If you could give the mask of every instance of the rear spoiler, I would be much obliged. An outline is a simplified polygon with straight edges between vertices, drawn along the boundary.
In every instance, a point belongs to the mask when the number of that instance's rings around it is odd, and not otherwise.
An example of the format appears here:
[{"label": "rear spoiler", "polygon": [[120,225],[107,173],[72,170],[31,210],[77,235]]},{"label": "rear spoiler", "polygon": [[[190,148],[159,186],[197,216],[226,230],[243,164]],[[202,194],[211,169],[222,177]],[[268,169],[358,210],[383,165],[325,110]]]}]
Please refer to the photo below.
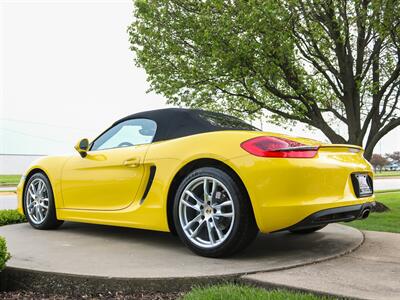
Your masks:
[{"label": "rear spoiler", "polygon": [[321,148],[345,148],[349,150],[351,152],[359,152],[365,150],[361,147],[356,145],[346,144],[322,144],[318,147]]}]

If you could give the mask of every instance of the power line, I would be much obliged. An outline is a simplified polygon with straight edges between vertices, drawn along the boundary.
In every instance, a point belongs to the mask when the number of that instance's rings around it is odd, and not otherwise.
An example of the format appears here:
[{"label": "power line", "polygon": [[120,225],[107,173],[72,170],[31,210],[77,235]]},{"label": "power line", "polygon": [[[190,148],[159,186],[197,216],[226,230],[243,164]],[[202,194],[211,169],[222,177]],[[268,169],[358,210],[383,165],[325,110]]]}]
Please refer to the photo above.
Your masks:
[{"label": "power line", "polygon": [[4,130],[26,136],[37,138],[45,140],[59,143],[63,143],[68,142],[65,140],[59,140],[46,137],[35,135],[30,134],[26,133],[16,130],[5,128],[0,128],[0,130]]},{"label": "power line", "polygon": [[[58,125],[46,123],[34,121],[26,120],[22,120],[7,118],[0,118],[0,120],[7,121],[15,122],[24,123],[34,124],[49,127],[57,127],[61,128],[77,130],[82,131],[82,129],[81,128],[66,126],[61,125],[57,124]],[[89,130],[91,131],[95,131],[97,129],[90,128]]]}]

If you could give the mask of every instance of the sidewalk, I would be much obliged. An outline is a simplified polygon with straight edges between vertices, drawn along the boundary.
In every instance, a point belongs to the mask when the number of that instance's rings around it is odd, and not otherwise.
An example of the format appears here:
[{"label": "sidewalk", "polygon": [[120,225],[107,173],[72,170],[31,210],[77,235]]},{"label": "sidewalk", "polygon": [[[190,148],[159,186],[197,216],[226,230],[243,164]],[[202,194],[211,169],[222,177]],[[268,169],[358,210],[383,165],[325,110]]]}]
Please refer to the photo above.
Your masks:
[{"label": "sidewalk", "polygon": [[366,299],[400,299],[400,234],[379,232],[365,231],[365,243],[354,252],[337,259],[302,267],[276,272],[266,272],[243,276],[242,278],[244,282],[266,287],[277,286],[298,290],[307,290],[318,293],[346,297]]}]

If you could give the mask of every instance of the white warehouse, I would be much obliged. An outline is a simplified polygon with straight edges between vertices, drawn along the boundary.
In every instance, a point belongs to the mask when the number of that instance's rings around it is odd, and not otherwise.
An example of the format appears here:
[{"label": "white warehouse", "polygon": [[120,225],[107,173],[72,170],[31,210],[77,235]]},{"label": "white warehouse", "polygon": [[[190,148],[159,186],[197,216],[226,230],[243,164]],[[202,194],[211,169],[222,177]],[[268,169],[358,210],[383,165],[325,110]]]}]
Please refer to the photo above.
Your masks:
[{"label": "white warehouse", "polygon": [[21,175],[29,165],[30,163],[39,158],[46,155],[23,154],[0,154],[0,175]]}]

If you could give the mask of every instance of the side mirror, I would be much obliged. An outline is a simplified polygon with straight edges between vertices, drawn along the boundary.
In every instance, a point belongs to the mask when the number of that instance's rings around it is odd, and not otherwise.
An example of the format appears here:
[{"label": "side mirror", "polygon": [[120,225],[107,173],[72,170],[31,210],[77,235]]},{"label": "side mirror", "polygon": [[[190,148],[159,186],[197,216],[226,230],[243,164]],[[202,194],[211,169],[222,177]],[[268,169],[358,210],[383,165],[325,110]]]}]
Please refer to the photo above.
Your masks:
[{"label": "side mirror", "polygon": [[87,156],[87,152],[89,148],[89,143],[88,139],[84,138],[84,139],[79,140],[77,144],[76,144],[74,148],[76,149],[81,156],[83,158]]}]

